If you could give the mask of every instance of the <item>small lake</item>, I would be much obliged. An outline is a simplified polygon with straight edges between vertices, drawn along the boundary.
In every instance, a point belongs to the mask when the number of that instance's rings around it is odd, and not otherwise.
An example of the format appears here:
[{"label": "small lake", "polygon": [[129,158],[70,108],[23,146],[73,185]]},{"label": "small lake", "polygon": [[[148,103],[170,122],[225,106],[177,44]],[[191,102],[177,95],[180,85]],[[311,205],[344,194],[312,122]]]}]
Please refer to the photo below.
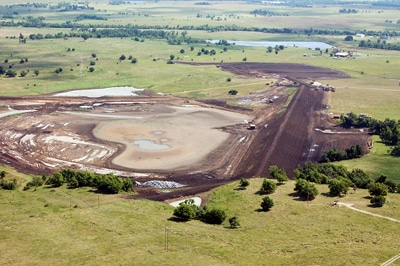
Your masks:
[{"label": "small lake", "polygon": [[[277,45],[283,45],[286,47],[300,47],[312,49],[320,48],[321,49],[332,48],[334,47],[330,45],[322,42],[312,42],[290,41],[239,41],[227,40],[228,43],[240,46],[253,46],[257,47],[261,46],[264,47],[270,47],[268,46],[274,47]],[[207,42],[215,43],[219,42],[219,40],[210,40]]]},{"label": "small lake", "polygon": [[95,98],[109,96],[138,96],[137,92],[145,90],[132,87],[111,87],[109,88],[98,89],[86,90],[77,90],[60,93],[55,94],[54,96],[69,97],[86,97]]},{"label": "small lake", "polygon": [[157,144],[152,141],[148,140],[137,140],[132,143],[139,146],[139,149],[144,150],[163,150],[171,148],[167,145],[163,144]]}]

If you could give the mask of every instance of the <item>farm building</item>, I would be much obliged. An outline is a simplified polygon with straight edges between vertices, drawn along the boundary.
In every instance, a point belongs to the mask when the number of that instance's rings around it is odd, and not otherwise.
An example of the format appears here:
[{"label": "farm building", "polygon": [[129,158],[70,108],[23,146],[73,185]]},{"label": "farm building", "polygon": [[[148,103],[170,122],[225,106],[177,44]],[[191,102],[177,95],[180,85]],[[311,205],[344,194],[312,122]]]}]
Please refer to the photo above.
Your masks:
[{"label": "farm building", "polygon": [[336,56],[334,57],[341,58],[348,58],[353,56],[349,53],[347,52],[338,52],[334,54]]}]

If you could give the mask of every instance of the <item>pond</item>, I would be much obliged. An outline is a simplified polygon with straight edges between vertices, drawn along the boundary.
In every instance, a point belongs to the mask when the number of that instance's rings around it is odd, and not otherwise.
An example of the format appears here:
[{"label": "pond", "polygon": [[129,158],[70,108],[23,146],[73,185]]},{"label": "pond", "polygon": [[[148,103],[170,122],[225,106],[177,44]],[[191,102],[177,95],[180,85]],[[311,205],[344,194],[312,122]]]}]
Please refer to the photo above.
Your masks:
[{"label": "pond", "polygon": [[100,89],[82,90],[77,90],[64,92],[55,94],[55,96],[68,97],[86,97],[95,98],[107,96],[138,96],[137,92],[145,90],[132,87],[126,87],[113,87]]},{"label": "pond", "polygon": [[[240,46],[254,46],[259,47],[257,46],[270,47],[268,46],[274,47],[277,45],[283,45],[286,47],[301,47],[305,48],[314,49],[318,48],[321,49],[332,48],[334,47],[330,45],[322,42],[312,42],[290,41],[239,41],[227,40],[228,43]],[[219,42],[219,40],[208,40],[208,42],[215,43]]]},{"label": "pond", "polygon": [[163,144],[157,144],[150,140],[137,140],[132,143],[139,146],[139,149],[144,150],[162,150],[169,149],[170,147],[170,146]]}]

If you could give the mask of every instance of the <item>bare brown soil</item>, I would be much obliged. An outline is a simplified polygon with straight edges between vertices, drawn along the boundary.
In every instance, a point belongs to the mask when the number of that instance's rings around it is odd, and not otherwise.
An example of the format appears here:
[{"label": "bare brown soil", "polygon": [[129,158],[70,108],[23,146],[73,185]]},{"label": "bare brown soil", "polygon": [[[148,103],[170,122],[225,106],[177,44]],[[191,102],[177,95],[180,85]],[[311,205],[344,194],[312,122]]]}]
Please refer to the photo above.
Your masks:
[{"label": "bare brown soil", "polygon": [[[218,64],[221,70],[241,75],[263,78],[274,77],[280,81],[264,92],[237,98],[238,103],[245,99],[247,103],[256,104],[256,109],[227,104],[227,100],[190,100],[167,96],[155,96],[148,93],[139,97],[77,98],[65,98],[48,96],[15,98],[0,98],[0,103],[5,113],[9,107],[14,110],[36,110],[35,112],[3,117],[0,133],[0,161],[26,173],[49,174],[63,168],[70,168],[100,172],[112,172],[124,176],[133,177],[136,181],[158,180],[175,181],[186,186],[166,192],[158,189],[138,187],[136,196],[157,200],[163,200],[198,194],[233,180],[252,177],[265,177],[269,175],[268,169],[271,164],[284,167],[290,176],[295,168],[303,162],[317,162],[324,151],[332,148],[343,149],[359,144],[368,152],[367,142],[370,137],[366,132],[339,128],[330,117],[327,102],[330,93],[308,86],[310,80],[346,78],[345,74],[333,70],[296,64],[228,63]],[[159,127],[166,136],[164,140],[152,135],[155,141],[169,141],[172,147],[167,156],[159,151],[156,156],[144,152],[138,157],[139,151],[129,145],[136,135],[154,133]],[[183,106],[201,108],[188,114],[173,111]],[[254,130],[249,130],[242,117],[248,117],[255,126]],[[187,163],[183,160],[179,167],[169,163],[185,157],[187,153]],[[122,120],[124,116],[140,116],[146,119],[131,118],[132,123]],[[290,97],[287,92],[289,88],[297,87],[297,92]],[[81,105],[90,106],[97,104],[94,109],[81,109]],[[218,117],[221,126],[216,126],[212,117]],[[157,160],[167,160],[162,164],[157,165]],[[115,116],[110,124],[110,114]],[[164,124],[174,120],[176,124]],[[139,160],[143,160],[142,170]]]}]

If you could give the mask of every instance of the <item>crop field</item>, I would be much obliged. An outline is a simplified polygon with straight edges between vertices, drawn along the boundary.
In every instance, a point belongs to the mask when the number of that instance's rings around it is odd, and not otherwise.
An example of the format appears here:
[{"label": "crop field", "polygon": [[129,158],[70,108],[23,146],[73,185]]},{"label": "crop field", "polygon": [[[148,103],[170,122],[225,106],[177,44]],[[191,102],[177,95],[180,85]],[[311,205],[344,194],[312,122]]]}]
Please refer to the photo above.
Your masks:
[{"label": "crop field", "polygon": [[[348,144],[361,144],[369,153],[361,158],[334,163],[351,169],[362,169],[375,178],[382,175],[400,184],[400,158],[388,155],[389,148],[377,137],[356,129],[343,129],[331,118],[333,114],[366,113],[379,120],[390,119],[400,120],[400,50],[359,47],[361,41],[396,46],[400,41],[399,7],[365,2],[337,5],[318,0],[311,5],[302,1],[275,5],[234,1],[174,1],[138,2],[101,0],[82,2],[38,0],[49,6],[35,7],[24,0],[0,0],[0,70],[0,115],[15,110],[37,111],[1,117],[3,126],[0,131],[0,170],[5,170],[7,181],[17,180],[18,189],[14,191],[0,190],[0,237],[0,265],[153,265],[290,265],[378,265],[399,254],[400,193],[388,193],[384,207],[372,209],[367,189],[357,189],[340,198],[330,197],[328,185],[316,185],[320,193],[313,202],[296,198],[293,179],[280,186],[270,196],[276,204],[269,212],[260,211],[262,177],[268,177],[268,165],[283,165],[292,170],[300,163],[317,160],[328,147],[344,149]],[[187,187],[158,189],[138,186],[135,193],[115,195],[100,194],[90,188],[40,187],[24,191],[23,186],[34,177],[56,171],[56,165],[78,169],[106,171],[112,170],[141,182],[155,180],[179,182]],[[221,225],[210,225],[196,220],[177,222],[171,219],[174,208],[169,203],[193,196],[201,197],[203,206],[225,210],[228,218],[235,216],[240,220],[240,228],[230,229],[228,219]],[[130,87],[145,90],[137,97],[63,97],[54,95],[62,91]],[[289,45],[255,46],[214,44],[205,40],[276,42],[321,42],[334,47],[318,49]],[[171,156],[166,157],[164,151],[142,151],[134,143],[139,139],[166,146]],[[313,82],[334,86],[335,92],[312,88]],[[238,178],[247,177],[251,186],[240,190]],[[335,58],[335,50],[351,53],[350,58]],[[375,146],[371,149],[365,146],[371,137]],[[381,34],[391,34],[391,39],[381,39]],[[7,77],[6,71],[14,71],[15,77]],[[364,38],[356,33],[369,33]],[[400,265],[399,259],[391,265]],[[341,204],[332,206],[337,199]]]}]

